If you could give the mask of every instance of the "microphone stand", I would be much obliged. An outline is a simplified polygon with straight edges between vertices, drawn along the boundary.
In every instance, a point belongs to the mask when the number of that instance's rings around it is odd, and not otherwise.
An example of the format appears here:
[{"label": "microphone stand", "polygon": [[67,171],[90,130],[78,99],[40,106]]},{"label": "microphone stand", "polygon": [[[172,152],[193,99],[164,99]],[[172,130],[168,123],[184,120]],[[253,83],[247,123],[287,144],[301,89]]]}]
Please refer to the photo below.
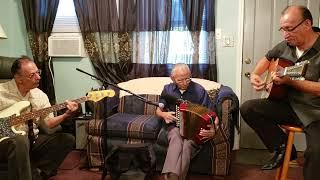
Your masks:
[{"label": "microphone stand", "polygon": [[[115,84],[102,79],[96,76],[82,70],[78,68],[76,68],[76,70],[87,75],[100,81],[101,83],[105,84],[110,85],[118,89],[126,92],[130,94],[131,94],[136,97],[140,100],[148,104],[154,105],[155,106],[160,107],[160,105],[154,102],[148,100],[143,97],[132,92],[126,89],[124,89]],[[104,134],[105,142],[104,140],[105,144],[106,157],[108,157],[108,149],[107,138],[107,134]],[[107,127],[107,121],[108,120],[104,121],[106,129]],[[104,164],[106,164],[106,159],[103,161],[105,161]],[[106,165],[104,165],[105,167],[103,168],[106,168]]]},{"label": "microphone stand", "polygon": [[106,84],[114,87],[118,89],[126,92],[136,97],[140,100],[148,104],[149,104],[159,107],[159,104],[156,103],[148,100],[145,98],[130,91],[126,89],[122,88],[116,84],[109,82],[98,77],[82,70],[78,68],[76,68],[76,70],[98,80],[104,84]]}]

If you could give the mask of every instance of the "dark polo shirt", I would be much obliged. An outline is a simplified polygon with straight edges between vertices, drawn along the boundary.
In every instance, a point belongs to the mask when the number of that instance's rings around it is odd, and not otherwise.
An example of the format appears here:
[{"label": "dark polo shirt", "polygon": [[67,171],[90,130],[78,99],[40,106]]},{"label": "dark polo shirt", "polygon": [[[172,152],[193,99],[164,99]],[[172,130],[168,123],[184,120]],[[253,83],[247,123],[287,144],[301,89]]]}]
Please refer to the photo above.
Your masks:
[{"label": "dark polo shirt", "polygon": [[[300,58],[297,58],[296,53],[296,47],[288,45],[286,41],[283,41],[277,45],[271,50],[266,54],[266,57],[269,61],[273,58],[277,58],[286,59],[291,61],[295,63],[306,60],[310,61],[306,72],[305,79],[311,81],[319,82],[320,78],[320,36],[318,38],[312,47],[304,52]],[[320,120],[320,97],[307,93],[302,92],[297,90],[293,88],[290,88],[287,98],[297,115],[300,119],[304,126],[308,126],[312,122]]]},{"label": "dark polo shirt", "polygon": [[209,108],[209,109],[214,110],[214,105],[211,100],[206,90],[199,84],[192,81],[191,81],[187,89],[187,90],[182,93],[180,91],[178,87],[175,83],[172,83],[165,85],[160,97],[159,101],[165,105],[165,108],[171,111],[175,111],[176,109],[176,104],[172,102],[167,101],[164,97],[165,95],[169,95],[180,99],[186,100],[193,103],[202,105]]}]

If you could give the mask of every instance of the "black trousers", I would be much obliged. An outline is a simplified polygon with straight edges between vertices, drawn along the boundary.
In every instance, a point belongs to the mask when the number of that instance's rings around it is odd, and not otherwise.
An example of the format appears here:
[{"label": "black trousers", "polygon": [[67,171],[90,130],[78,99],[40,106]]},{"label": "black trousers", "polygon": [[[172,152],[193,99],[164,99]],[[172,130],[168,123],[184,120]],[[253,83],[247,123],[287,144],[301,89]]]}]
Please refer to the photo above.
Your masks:
[{"label": "black trousers", "polygon": [[[240,111],[241,115],[246,123],[256,132],[270,152],[276,149],[280,144],[285,143],[287,136],[279,126],[283,124],[290,124],[294,125],[303,126],[302,122],[297,116],[293,110],[288,102],[282,101],[274,101],[266,99],[255,99],[244,102],[241,106]],[[320,122],[314,122],[303,128],[306,135],[306,142],[307,148],[305,152],[304,173],[304,180],[311,180],[316,179],[320,176],[320,172],[318,168],[320,165],[320,145],[319,141],[320,137]]]},{"label": "black trousers", "polygon": [[67,154],[71,151],[74,145],[75,141],[74,137],[70,134],[64,133],[56,133],[48,135],[39,134],[39,136],[36,140],[31,151],[31,158],[29,152],[30,147],[28,137],[19,135],[12,138],[6,139],[0,142],[0,162],[8,162],[8,180],[30,180],[35,179],[33,171],[34,172],[37,168],[41,170],[42,174],[48,177],[56,173],[57,169],[64,159]]}]

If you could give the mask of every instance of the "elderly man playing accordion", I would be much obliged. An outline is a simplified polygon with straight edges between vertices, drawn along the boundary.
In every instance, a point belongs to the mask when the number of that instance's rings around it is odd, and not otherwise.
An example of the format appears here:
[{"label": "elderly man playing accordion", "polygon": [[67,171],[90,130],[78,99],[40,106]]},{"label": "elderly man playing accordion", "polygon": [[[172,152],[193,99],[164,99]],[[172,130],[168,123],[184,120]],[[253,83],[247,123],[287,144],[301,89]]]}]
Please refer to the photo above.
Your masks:
[{"label": "elderly man playing accordion", "polygon": [[[195,156],[202,146],[190,139],[186,139],[181,136],[179,128],[177,126],[177,121],[179,120],[176,116],[176,102],[170,101],[170,98],[165,97],[174,97],[177,99],[184,100],[193,104],[197,104],[205,107],[212,110],[214,106],[211,101],[209,96],[204,88],[200,84],[196,83],[191,80],[191,72],[189,68],[186,64],[176,64],[173,69],[171,73],[171,78],[173,82],[167,85],[165,85],[160,98],[160,102],[164,104],[164,108],[157,108],[156,114],[160,117],[166,122],[167,126],[167,136],[169,144],[165,161],[162,172],[166,179],[178,179],[182,180],[186,179],[188,171],[191,158]],[[212,112],[213,118],[212,124],[208,124],[206,129],[202,128],[198,134],[201,138],[201,141],[205,141],[211,139],[215,134],[215,129],[218,123],[218,118],[216,117],[214,112]]]}]

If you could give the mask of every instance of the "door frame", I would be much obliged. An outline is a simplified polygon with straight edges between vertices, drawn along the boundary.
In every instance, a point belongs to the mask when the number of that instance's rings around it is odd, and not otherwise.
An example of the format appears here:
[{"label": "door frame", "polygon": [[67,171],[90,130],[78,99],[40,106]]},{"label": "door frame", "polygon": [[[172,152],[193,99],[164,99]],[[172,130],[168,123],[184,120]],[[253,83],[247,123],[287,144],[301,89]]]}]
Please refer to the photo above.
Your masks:
[{"label": "door frame", "polygon": [[[236,47],[237,51],[237,58],[238,56],[236,63],[236,87],[235,92],[237,95],[239,99],[239,105],[241,105],[241,91],[242,77],[241,79],[242,74],[242,70],[243,52],[243,46],[244,26],[244,8],[245,0],[240,0],[239,3],[239,10],[238,23],[239,21],[238,28],[238,37],[237,42],[238,42]],[[240,138],[241,134],[238,134],[236,130],[235,132],[234,147],[233,149],[239,149],[240,147]],[[241,117],[240,116],[240,111],[239,113],[239,122],[238,126],[240,127],[240,121]]]}]

